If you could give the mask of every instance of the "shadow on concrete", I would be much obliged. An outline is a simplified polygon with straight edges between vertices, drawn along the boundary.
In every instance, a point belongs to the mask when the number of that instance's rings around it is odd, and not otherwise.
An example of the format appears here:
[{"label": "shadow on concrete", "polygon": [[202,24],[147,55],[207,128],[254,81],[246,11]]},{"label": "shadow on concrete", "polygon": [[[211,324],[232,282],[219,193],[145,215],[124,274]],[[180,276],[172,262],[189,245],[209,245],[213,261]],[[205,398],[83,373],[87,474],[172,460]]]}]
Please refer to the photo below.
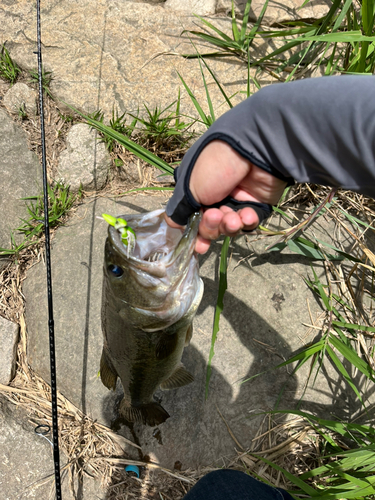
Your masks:
[{"label": "shadow on concrete", "polygon": [[[86,318],[84,330],[82,371],[81,390],[82,411],[85,415],[87,413],[86,394],[88,366],[88,356],[90,329],[90,310],[92,286],[91,285],[93,268],[92,270],[93,258],[94,234],[97,198],[93,202],[91,221],[88,262],[81,262],[87,269],[88,272],[87,281]],[[106,33],[107,13],[105,12],[104,17],[102,46],[101,44],[100,56],[98,82],[98,86],[97,109],[100,109],[103,57],[105,46]],[[76,500],[84,500],[83,478],[80,474],[77,486],[77,490],[75,496]],[[97,149],[95,144],[93,169],[94,189],[96,192],[97,188],[96,166]],[[84,425],[82,425],[81,435],[84,436]],[[98,139],[98,133],[95,129],[95,139]]]}]

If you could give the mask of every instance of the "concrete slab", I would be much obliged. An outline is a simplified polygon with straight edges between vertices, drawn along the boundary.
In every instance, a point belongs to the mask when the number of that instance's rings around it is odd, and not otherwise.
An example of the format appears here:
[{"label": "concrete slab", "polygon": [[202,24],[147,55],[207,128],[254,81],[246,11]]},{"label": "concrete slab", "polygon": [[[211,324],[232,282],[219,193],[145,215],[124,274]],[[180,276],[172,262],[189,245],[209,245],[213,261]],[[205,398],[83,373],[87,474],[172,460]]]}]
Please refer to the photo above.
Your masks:
[{"label": "concrete slab", "polygon": [[[21,218],[27,219],[29,215],[26,208],[25,202],[20,198],[38,195],[41,191],[42,183],[41,168],[36,154],[32,152],[28,149],[26,133],[18,126],[14,122],[4,109],[0,108],[0,176],[1,180],[0,201],[0,247],[9,249],[11,246],[11,231],[13,231],[22,224]],[[22,242],[22,236],[14,232],[14,236],[17,243]],[[0,271],[7,262],[6,258],[0,258]]]},{"label": "concrete slab", "polygon": [[[55,498],[54,477],[54,470],[52,448],[49,442],[34,432],[36,424],[32,423],[23,409],[8,402],[4,396],[0,395],[0,447],[1,451],[0,468],[0,495],[2,500],[19,500],[34,499],[51,500]],[[100,491],[98,482],[85,476],[81,487],[77,489],[79,500],[104,500],[104,492]],[[69,487],[69,476],[62,474],[62,497],[67,500],[74,500]],[[66,457],[60,453],[60,467],[64,466],[67,462]]]},{"label": "concrete slab", "polygon": [[17,345],[19,333],[19,325],[8,320],[0,316],[0,343],[1,347],[0,356],[0,384],[8,385],[14,376],[16,367]]}]

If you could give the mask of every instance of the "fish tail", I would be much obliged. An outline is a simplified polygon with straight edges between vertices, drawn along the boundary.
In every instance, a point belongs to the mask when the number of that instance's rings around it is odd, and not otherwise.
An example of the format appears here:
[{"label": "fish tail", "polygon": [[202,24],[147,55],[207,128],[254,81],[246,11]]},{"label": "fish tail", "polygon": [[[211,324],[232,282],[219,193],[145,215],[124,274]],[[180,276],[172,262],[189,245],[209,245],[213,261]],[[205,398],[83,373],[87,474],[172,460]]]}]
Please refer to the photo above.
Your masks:
[{"label": "fish tail", "polygon": [[103,347],[102,354],[100,362],[100,375],[102,383],[109,389],[115,390],[117,378],[118,376]]},{"label": "fish tail", "polygon": [[170,416],[166,410],[157,402],[152,402],[147,404],[132,406],[131,403],[124,398],[120,405],[119,412],[124,418],[130,422],[142,423],[153,427],[162,423]]}]

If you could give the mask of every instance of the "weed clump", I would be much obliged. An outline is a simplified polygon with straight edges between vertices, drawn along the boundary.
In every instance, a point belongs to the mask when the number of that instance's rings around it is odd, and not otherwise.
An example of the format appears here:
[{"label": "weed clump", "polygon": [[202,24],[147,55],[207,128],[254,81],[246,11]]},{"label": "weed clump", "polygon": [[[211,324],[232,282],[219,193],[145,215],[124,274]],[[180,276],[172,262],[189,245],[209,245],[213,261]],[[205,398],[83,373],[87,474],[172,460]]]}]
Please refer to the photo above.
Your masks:
[{"label": "weed clump", "polygon": [[[45,71],[43,67],[42,74],[42,86],[44,93],[50,97],[52,99],[54,99],[52,94],[50,90],[50,85],[53,79],[52,72],[53,71]],[[39,76],[38,71],[37,69],[33,70],[29,70],[29,75],[32,79],[28,82],[33,84],[38,85],[39,80]]]},{"label": "weed clump", "polygon": [[[16,239],[12,231],[10,235],[11,244],[10,248],[0,248],[0,256],[17,256],[24,249],[39,242],[44,232],[44,199],[42,194],[21,199],[27,202],[26,206],[29,216],[26,220],[21,218],[22,224],[14,231],[22,234],[24,238],[20,243],[16,243]],[[81,192],[76,195],[71,194],[68,186],[59,181],[52,186],[48,186],[49,210],[49,222],[50,228],[55,228],[64,223],[67,215],[76,200],[81,197]]]},{"label": "weed clump", "polygon": [[4,44],[2,46],[0,53],[0,77],[5,80],[9,82],[13,85],[22,71],[20,67],[14,62]]}]

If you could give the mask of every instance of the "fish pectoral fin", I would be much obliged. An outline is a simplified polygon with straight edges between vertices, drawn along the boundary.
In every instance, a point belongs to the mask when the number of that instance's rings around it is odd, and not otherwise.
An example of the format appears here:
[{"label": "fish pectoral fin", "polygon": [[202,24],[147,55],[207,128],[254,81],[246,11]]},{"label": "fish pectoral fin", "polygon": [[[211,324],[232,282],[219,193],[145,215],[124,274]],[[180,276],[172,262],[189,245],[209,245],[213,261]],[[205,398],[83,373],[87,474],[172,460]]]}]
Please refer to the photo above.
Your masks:
[{"label": "fish pectoral fin", "polygon": [[167,420],[170,416],[166,410],[157,402],[153,402],[146,404],[141,405],[133,406],[124,398],[120,405],[119,412],[127,421],[131,422],[135,422],[142,423],[153,427],[159,425]]},{"label": "fish pectoral fin", "polygon": [[161,360],[166,358],[173,353],[176,348],[178,341],[178,332],[171,335],[169,334],[162,334],[158,340],[156,345],[156,349],[155,351],[157,360]]},{"label": "fish pectoral fin", "polygon": [[193,326],[194,325],[190,324],[187,330],[185,340],[185,347],[189,345],[193,334]]},{"label": "fish pectoral fin", "polygon": [[117,377],[118,377],[117,373],[114,368],[105,351],[103,347],[100,363],[100,377],[103,384],[109,389],[115,390],[116,386]]},{"label": "fish pectoral fin", "polygon": [[162,390],[167,390],[176,388],[184,386],[194,381],[194,377],[188,372],[184,366],[181,366],[176,369],[168,379],[164,381],[159,385]]}]

